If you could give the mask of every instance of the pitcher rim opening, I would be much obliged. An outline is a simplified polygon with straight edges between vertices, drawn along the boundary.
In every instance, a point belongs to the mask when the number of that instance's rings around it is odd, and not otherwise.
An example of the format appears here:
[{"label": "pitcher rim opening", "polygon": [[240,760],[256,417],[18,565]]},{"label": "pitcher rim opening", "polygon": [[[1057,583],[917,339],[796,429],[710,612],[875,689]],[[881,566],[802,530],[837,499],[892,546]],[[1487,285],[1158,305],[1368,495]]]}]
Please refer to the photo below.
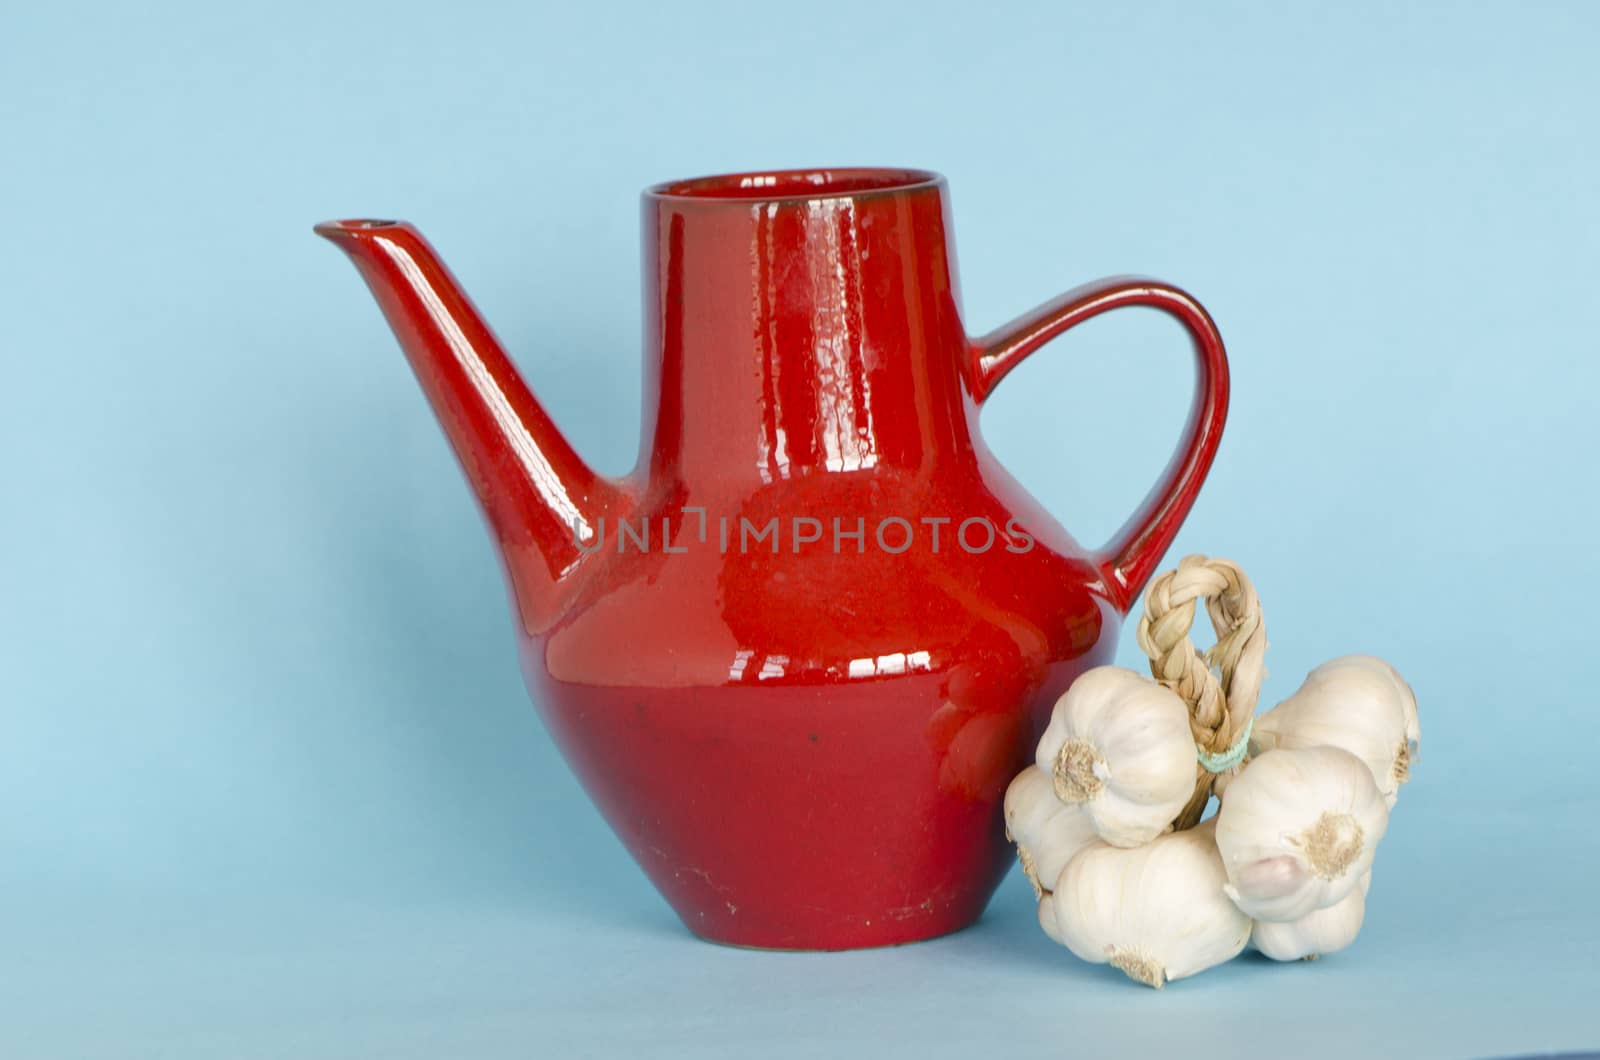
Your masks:
[{"label": "pitcher rim opening", "polygon": [[655,200],[742,203],[854,198],[901,193],[944,185],[944,177],[934,171],[901,167],[814,167],[782,170],[761,170],[704,176],[660,183],[645,189],[645,198]]}]

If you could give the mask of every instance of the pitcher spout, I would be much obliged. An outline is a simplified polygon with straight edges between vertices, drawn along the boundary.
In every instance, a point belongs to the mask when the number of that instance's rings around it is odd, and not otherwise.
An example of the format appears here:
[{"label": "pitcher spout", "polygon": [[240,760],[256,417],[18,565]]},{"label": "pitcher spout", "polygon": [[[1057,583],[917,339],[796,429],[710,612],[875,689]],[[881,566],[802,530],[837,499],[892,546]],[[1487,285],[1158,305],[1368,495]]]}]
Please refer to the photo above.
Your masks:
[{"label": "pitcher spout", "polygon": [[503,555],[523,625],[531,636],[547,631],[572,598],[586,554],[583,545],[598,534],[601,518],[622,512],[627,496],[620,484],[598,475],[581,460],[532,393],[483,319],[428,242],[409,223],[378,220],[344,220],[318,224],[314,230],[340,247],[352,260],[371,289],[403,349],[472,486]]}]

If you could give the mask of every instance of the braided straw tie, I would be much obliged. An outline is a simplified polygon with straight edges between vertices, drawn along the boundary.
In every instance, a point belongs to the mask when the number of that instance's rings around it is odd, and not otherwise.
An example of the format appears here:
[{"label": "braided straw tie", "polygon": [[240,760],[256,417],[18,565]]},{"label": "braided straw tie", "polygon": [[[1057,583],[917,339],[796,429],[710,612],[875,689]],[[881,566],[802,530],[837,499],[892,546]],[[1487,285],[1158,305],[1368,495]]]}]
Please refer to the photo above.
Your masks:
[{"label": "braided straw tie", "polygon": [[[1177,569],[1154,578],[1145,595],[1145,610],[1136,631],[1139,646],[1149,658],[1153,678],[1176,693],[1189,708],[1191,731],[1199,753],[1220,756],[1234,749],[1247,734],[1265,674],[1264,657],[1267,644],[1264,622],[1256,589],[1241,569],[1231,561],[1193,555],[1182,558]],[[1178,831],[1195,826],[1205,811],[1216,775],[1198,763],[1196,785],[1191,801],[1173,822]],[[1190,639],[1197,601],[1204,599],[1217,642],[1202,655]]]}]

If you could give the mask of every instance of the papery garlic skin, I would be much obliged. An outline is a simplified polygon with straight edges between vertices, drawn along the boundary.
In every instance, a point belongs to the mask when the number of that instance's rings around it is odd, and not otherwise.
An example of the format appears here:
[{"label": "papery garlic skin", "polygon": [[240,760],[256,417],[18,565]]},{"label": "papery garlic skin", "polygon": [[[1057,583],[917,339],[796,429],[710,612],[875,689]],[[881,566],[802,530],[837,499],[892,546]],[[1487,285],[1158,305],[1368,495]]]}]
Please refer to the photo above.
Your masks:
[{"label": "papery garlic skin", "polygon": [[1085,806],[1099,836],[1112,846],[1135,847],[1162,833],[1187,803],[1194,790],[1196,753],[1186,705],[1174,692],[1130,670],[1103,665],[1078,678],[1057,703],[1036,752],[1036,763],[1051,779],[1058,799]]},{"label": "papery garlic skin", "polygon": [[1255,921],[1250,943],[1270,959],[1281,961],[1312,959],[1344,949],[1355,941],[1363,922],[1366,897],[1366,881],[1370,880],[1370,873],[1363,877],[1363,882],[1337,903],[1290,922]]},{"label": "papery garlic skin", "polygon": [[1344,749],[1366,762],[1388,806],[1394,806],[1400,786],[1408,779],[1411,762],[1419,734],[1415,696],[1390,665],[1371,656],[1345,656],[1313,669],[1299,689],[1289,698],[1255,719],[1250,744],[1256,754],[1274,748],[1295,749],[1328,746]]},{"label": "papery garlic skin", "polygon": [[1099,840],[1084,806],[1063,804],[1055,795],[1051,776],[1033,765],[1023,770],[1008,787],[1003,804],[1007,836],[1016,844],[1023,869],[1038,898],[1053,890],[1057,877],[1075,854],[1089,844]]},{"label": "papery garlic skin", "polygon": [[1224,891],[1250,918],[1280,922],[1294,921],[1339,902],[1360,886],[1388,824],[1389,810],[1367,765],[1349,752],[1333,747],[1270,750],[1251,761],[1242,773],[1231,781],[1216,818],[1216,842],[1229,880]]},{"label": "papery garlic skin", "polygon": [[1075,955],[1090,963],[1110,963],[1135,980],[1155,988],[1230,960],[1245,948],[1251,933],[1251,920],[1222,893],[1227,877],[1215,843],[1213,823],[1209,821],[1188,830],[1160,835],[1146,845],[1130,849],[1099,843],[1086,848],[1066,866],[1052,899],[1058,937]]}]

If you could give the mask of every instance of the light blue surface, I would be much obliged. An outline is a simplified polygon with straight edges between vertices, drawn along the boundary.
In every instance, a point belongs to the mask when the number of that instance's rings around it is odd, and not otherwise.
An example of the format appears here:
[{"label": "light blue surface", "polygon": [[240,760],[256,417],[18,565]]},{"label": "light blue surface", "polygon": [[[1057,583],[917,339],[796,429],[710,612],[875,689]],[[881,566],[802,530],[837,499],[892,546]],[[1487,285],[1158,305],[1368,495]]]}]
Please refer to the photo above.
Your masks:
[{"label": "light blue surface", "polygon": [[[354,4],[12,5],[0,18],[0,357],[0,1057],[487,1057],[619,1052],[820,1056],[819,1045],[877,1055],[1475,1055],[1600,1045],[1596,633],[1597,271],[1600,267],[1600,7],[1592,5],[961,4],[474,5]],[[690,940],[586,802],[523,697],[498,572],[472,504],[383,324],[348,263],[308,231],[326,216],[412,218],[441,247],[579,447],[608,472],[631,462],[638,409],[637,190],[657,179],[744,168],[839,163],[930,165],[951,177],[968,324],[980,332],[1081,280],[1133,270],[1181,282],[1208,303],[1230,343],[1235,409],[1215,472],[1175,550],[1228,554],[1254,575],[1268,610],[1275,698],[1324,657],[1359,649],[1395,660],[1419,690],[1425,751],[1379,856],[1365,932],[1354,950],[1311,966],[1248,959],[1156,994],[1074,961],[1037,934],[1026,888],[1014,874],[974,931],[901,950],[821,957],[722,950]],[[1085,542],[1104,539],[1141,495],[1176,437],[1190,372],[1171,325],[1133,313],[1091,324],[1021,368],[989,407],[984,427],[998,453]]]}]

